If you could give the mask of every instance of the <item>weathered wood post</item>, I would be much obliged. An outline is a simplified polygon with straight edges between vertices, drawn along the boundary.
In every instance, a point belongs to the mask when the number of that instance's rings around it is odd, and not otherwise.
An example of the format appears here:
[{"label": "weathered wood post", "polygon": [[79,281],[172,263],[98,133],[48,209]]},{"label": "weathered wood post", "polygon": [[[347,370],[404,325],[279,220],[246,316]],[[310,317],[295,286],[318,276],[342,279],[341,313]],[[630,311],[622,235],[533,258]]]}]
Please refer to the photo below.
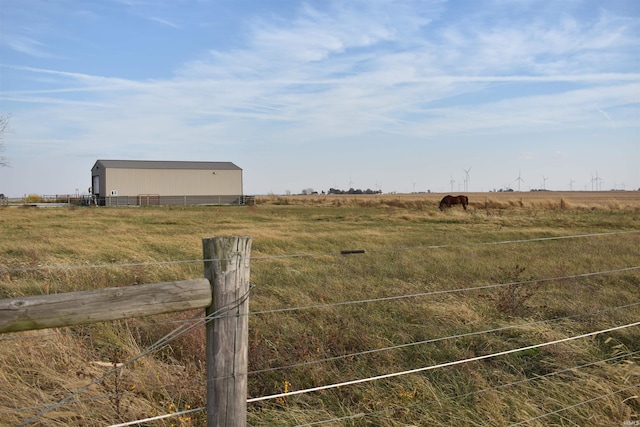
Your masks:
[{"label": "weathered wood post", "polygon": [[248,332],[248,322],[251,236],[229,236],[203,239],[204,271],[205,277],[212,283],[213,300],[212,305],[206,309],[206,315],[216,317],[207,323],[206,331],[207,393],[207,427],[246,427],[247,409]]}]

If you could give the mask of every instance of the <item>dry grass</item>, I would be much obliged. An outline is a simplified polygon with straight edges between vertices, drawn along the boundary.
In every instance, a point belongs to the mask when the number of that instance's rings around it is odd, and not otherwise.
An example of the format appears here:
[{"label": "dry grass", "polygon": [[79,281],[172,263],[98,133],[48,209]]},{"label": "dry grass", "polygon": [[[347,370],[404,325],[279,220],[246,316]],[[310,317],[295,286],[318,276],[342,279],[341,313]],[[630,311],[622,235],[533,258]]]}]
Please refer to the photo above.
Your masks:
[{"label": "dry grass", "polygon": [[[256,207],[0,209],[0,298],[202,277],[202,263],[139,264],[201,259],[201,238],[237,234],[253,236],[251,312],[410,295],[531,279],[560,278],[523,285],[250,316],[250,366],[249,393],[251,397],[429,366],[640,321],[638,306],[620,307],[639,302],[640,276],[637,270],[582,278],[567,278],[573,275],[636,266],[640,257],[640,233],[493,245],[487,243],[545,237],[640,230],[640,193],[589,194],[506,193],[470,194],[470,209],[437,210],[440,195],[300,196],[259,198]],[[323,425],[384,426],[427,425],[505,425],[569,407],[590,399],[597,400],[531,422],[527,425],[618,425],[639,419],[640,401],[637,388],[618,394],[610,394],[640,382],[639,357],[640,333],[636,327],[605,335],[416,374],[251,405],[248,418],[253,426],[294,425],[342,417],[352,418]],[[167,316],[0,336],[0,424],[16,425],[137,354],[175,327],[176,322],[202,314],[190,312]],[[82,393],[76,401],[55,409],[33,425],[105,425],[204,405],[204,335],[198,329],[163,350],[139,360]],[[152,425],[204,425],[204,413],[147,424]],[[366,249],[366,254],[341,256],[341,249]],[[375,352],[369,350],[400,345],[399,349]],[[500,329],[492,333],[474,334],[487,329]],[[87,265],[92,268],[50,268]],[[419,346],[404,344],[432,340]]]},{"label": "dry grass", "polygon": [[[535,209],[587,209],[640,210],[640,192],[634,191],[626,192],[502,192],[480,193],[467,193],[471,206],[476,209],[504,209],[516,207]],[[256,204],[285,205],[332,206],[384,206],[421,209],[437,207],[442,198],[447,193],[421,193],[419,194],[380,194],[372,195],[360,194],[330,195],[260,196],[256,197]]]}]

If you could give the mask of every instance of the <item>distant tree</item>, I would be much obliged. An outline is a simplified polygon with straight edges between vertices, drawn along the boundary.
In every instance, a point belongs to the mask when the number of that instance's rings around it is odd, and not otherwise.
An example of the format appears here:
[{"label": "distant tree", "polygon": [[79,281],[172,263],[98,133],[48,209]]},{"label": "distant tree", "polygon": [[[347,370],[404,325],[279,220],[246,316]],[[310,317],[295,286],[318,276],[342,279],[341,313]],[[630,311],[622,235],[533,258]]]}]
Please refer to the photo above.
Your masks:
[{"label": "distant tree", "polygon": [[2,141],[4,135],[10,131],[9,124],[10,115],[4,116],[0,115],[0,167],[5,167],[9,166],[8,160],[6,158],[3,154],[5,149],[4,144]]},{"label": "distant tree", "polygon": [[9,127],[9,120],[12,116],[9,114],[5,116],[0,113],[0,167],[5,167],[9,166],[9,161],[4,155],[4,142],[1,141],[7,133],[11,132],[11,129]]},{"label": "distant tree", "polygon": [[363,191],[362,189],[357,189],[351,188],[347,191],[339,189],[333,188],[328,189],[328,194],[382,194],[382,190],[376,190],[376,191],[369,189],[369,188]]}]

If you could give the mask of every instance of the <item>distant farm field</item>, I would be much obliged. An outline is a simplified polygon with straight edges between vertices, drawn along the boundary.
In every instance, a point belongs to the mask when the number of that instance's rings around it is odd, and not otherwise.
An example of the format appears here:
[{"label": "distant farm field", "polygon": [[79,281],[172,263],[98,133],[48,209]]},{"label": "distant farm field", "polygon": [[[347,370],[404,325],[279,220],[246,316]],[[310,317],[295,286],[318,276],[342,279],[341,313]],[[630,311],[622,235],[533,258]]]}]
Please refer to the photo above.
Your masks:
[{"label": "distant farm field", "polygon": [[[594,192],[563,192],[537,191],[535,192],[513,192],[465,193],[469,198],[469,203],[477,208],[515,206],[531,208],[566,208],[581,209],[602,208],[636,210],[640,208],[640,192],[636,191]],[[334,195],[326,194],[287,196],[259,196],[257,201],[265,203],[306,204],[324,205],[370,203],[377,204],[411,202],[422,202],[437,206],[441,199],[447,194],[458,195],[458,192],[446,193],[385,194],[370,195],[364,194],[352,194]]]},{"label": "distant farm field", "polygon": [[[249,398],[329,386],[325,389],[248,403],[249,426],[449,426],[453,425],[502,426],[619,426],[640,421],[640,192],[512,192],[508,193],[468,193],[470,205],[465,212],[459,205],[441,213],[437,205],[444,194],[268,196],[257,197],[255,206],[136,207],[121,208],[52,208],[0,207],[0,299],[203,277],[202,238],[238,234],[253,237],[249,330]],[[0,425],[67,426],[103,426],[201,408],[205,401],[204,328],[199,328],[125,367],[121,372],[96,381],[112,368],[135,357],[184,322],[203,313],[192,311],[76,327],[0,335]],[[144,423],[148,426],[201,426],[206,418],[202,410]],[[51,406],[84,387],[88,387],[63,405]]]}]

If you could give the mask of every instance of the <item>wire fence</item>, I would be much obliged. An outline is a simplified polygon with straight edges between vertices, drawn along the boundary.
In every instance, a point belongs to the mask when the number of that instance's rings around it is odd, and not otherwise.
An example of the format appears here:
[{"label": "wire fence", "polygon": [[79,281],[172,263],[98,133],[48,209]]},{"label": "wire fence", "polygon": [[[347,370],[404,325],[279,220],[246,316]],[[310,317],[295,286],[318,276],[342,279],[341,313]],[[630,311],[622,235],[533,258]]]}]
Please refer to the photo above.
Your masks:
[{"label": "wire fence", "polygon": [[0,205],[54,207],[70,206],[75,205],[89,206],[93,205],[118,207],[125,206],[154,206],[181,205],[185,206],[194,205],[255,205],[255,196],[235,195],[174,195],[142,194],[127,196],[97,196],[90,194],[77,194],[41,195],[32,194],[17,198],[0,198]]},{"label": "wire fence", "polygon": [[[593,331],[483,355],[400,371],[303,389],[249,398],[247,404],[284,398],[429,371],[495,358],[507,355],[593,337],[640,326],[640,320]],[[115,366],[104,374],[52,404],[25,407],[0,411],[0,414],[40,411],[21,424],[26,426],[37,421],[46,414],[66,404],[111,398],[131,392],[111,393],[84,399],[78,397],[85,391],[144,357],[158,351],[188,333],[217,318],[224,317],[231,307],[226,307],[211,315],[184,320],[161,322],[167,324],[178,323],[175,328],[137,355]],[[459,293],[493,290],[517,285],[523,286],[567,280],[574,280],[640,271],[640,265],[619,268],[504,283],[492,283],[481,285],[364,299],[358,299],[292,307],[285,307],[249,312],[250,316],[333,308],[344,306],[386,302]],[[627,303],[589,312],[468,332],[378,348],[293,364],[250,371],[249,375],[312,365],[427,344],[499,332],[514,329],[595,316],[627,310],[636,314],[640,301],[628,301]],[[578,239],[639,233],[640,229],[620,232],[587,234],[516,240],[449,245],[431,245],[395,248],[368,252],[387,252],[496,245],[519,244],[555,240]],[[8,274],[43,271],[138,267],[142,266],[149,267],[176,264],[205,262],[200,259],[188,260],[114,264],[68,266],[46,266],[15,268],[0,265],[0,272]],[[544,377],[551,377],[603,363],[626,359],[631,361],[637,358],[639,352],[635,351],[613,357],[601,358],[595,361],[559,370],[544,376],[537,376],[477,391],[473,394],[485,393],[529,381],[537,381]],[[589,403],[638,388],[640,384],[631,384],[612,393],[608,393],[553,411],[511,425],[521,425]],[[164,414],[114,425],[112,427],[139,425],[158,420],[205,411],[204,407]],[[272,260],[286,258],[344,256],[346,251],[335,252],[252,257],[251,260]],[[0,337],[0,341],[28,340],[59,336],[62,332],[46,332],[34,334],[15,333]],[[299,426],[318,425],[383,414],[385,411],[373,411],[339,418],[329,419]],[[451,399],[468,397],[468,393]],[[366,253],[363,249],[354,253]],[[241,299],[249,298],[247,293]]]}]

